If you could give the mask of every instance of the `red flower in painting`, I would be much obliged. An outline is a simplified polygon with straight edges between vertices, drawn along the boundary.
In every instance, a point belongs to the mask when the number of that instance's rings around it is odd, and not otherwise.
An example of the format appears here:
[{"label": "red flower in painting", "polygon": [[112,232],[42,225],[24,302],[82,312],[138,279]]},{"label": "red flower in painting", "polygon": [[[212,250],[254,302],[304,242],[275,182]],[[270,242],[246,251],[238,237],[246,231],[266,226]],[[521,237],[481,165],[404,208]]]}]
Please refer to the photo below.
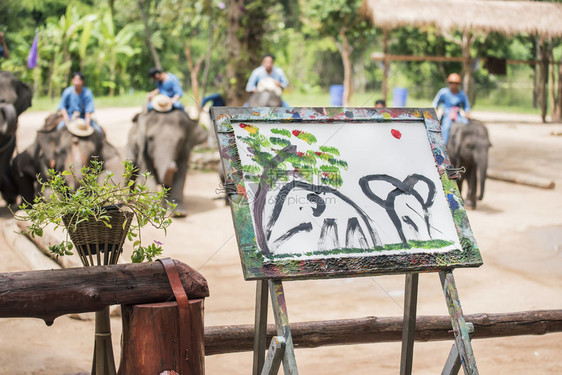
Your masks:
[{"label": "red flower in painting", "polygon": [[301,131],[297,130],[293,130],[292,133],[294,136],[298,136],[301,132],[302,133]]},{"label": "red flower in painting", "polygon": [[391,132],[392,136],[398,139],[400,139],[402,135],[401,132],[395,129],[392,129]]},{"label": "red flower in painting", "polygon": [[304,153],[302,152],[297,151],[296,153],[299,157],[303,157],[304,155]]},{"label": "red flower in painting", "polygon": [[250,125],[242,123],[239,125],[241,128],[245,128],[249,126],[250,126]]},{"label": "red flower in painting", "polygon": [[314,152],[314,154],[318,156],[322,156],[323,153],[321,152]]}]

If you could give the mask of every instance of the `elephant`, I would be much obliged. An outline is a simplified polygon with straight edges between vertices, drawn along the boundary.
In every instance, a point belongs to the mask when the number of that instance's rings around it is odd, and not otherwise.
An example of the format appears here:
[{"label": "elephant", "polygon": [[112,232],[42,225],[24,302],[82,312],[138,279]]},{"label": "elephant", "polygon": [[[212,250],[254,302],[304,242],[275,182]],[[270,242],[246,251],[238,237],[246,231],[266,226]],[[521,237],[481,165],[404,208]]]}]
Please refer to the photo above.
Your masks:
[{"label": "elephant", "polygon": [[[466,181],[468,186],[466,206],[475,210],[477,199],[482,200],[484,195],[485,183],[487,174],[488,158],[488,153],[491,146],[487,129],[481,121],[471,119],[468,124],[454,123],[451,128],[449,140],[447,146],[447,153],[453,166],[457,168],[465,167],[466,171],[458,180],[458,187],[462,193],[463,182]],[[479,191],[477,195],[477,187],[479,184]]]},{"label": "elephant", "polygon": [[275,93],[271,91],[267,90],[268,91],[262,91],[253,93],[248,100],[248,107],[282,107],[283,102],[280,96]]},{"label": "elephant", "polygon": [[17,190],[25,202],[32,202],[39,190],[37,176],[45,180],[48,176],[47,172],[50,168],[60,172],[69,168],[74,172],[74,176],[70,175],[65,176],[66,182],[73,189],[78,188],[78,181],[81,167],[89,165],[91,160],[96,159],[104,161],[104,169],[113,172],[118,182],[124,168],[121,164],[121,158],[116,148],[107,141],[104,135],[94,131],[91,135],[84,137],[75,136],[67,128],[57,129],[58,124],[62,118],[61,113],[54,113],[47,117],[42,127],[38,130],[34,142],[26,149],[15,157],[12,163],[11,174],[16,182]]},{"label": "elephant", "polygon": [[[433,205],[436,193],[436,188],[434,182],[422,175],[416,174],[409,175],[402,181],[394,177],[384,174],[374,174],[365,176],[359,179],[359,185],[364,194],[370,199],[385,209],[397,231],[402,244],[407,245],[409,240],[428,240],[432,238],[429,212],[429,208]],[[374,183],[379,184],[379,189],[371,189]],[[386,196],[378,191],[390,190]],[[373,190],[377,190],[376,194]]]},{"label": "elephant", "polygon": [[181,109],[174,109],[168,112],[160,112],[153,110],[146,113],[137,114],[133,119],[133,125],[129,132],[126,155],[139,169],[139,173],[150,172],[153,177],[146,182],[154,190],[160,185],[170,189],[168,200],[177,204],[175,215],[181,217],[187,216],[187,210],[183,201],[183,194],[187,172],[190,153],[194,146],[205,141],[207,137],[206,131],[202,128]]},{"label": "elephant", "polygon": [[30,87],[20,81],[11,73],[2,71],[0,74],[0,191],[5,201],[9,204],[15,203],[17,196],[17,191],[16,184],[10,172],[10,164],[16,143],[16,135],[18,116],[31,106],[32,91]]}]

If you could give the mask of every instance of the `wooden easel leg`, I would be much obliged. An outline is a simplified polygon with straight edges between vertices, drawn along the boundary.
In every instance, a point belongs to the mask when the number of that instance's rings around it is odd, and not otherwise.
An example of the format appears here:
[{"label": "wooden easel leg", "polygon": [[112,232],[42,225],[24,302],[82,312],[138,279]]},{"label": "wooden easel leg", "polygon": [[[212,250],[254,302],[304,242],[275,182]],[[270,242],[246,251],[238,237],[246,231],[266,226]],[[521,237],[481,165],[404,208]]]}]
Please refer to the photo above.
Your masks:
[{"label": "wooden easel leg", "polygon": [[452,347],[442,372],[441,375],[454,375],[458,374],[459,371],[461,366],[461,362],[457,348],[456,343],[454,343]]},{"label": "wooden easel leg", "polygon": [[451,319],[455,340],[455,344],[465,375],[477,375],[478,371],[470,340],[468,324],[465,322],[457,290],[452,271],[448,270],[439,272],[440,278]]},{"label": "wooden easel leg", "polygon": [[268,280],[258,280],[256,286],[256,297],[255,320],[254,347],[252,375],[257,375],[261,374],[265,359],[265,352],[267,345],[267,336],[268,292]]},{"label": "wooden easel leg", "polygon": [[285,343],[285,349],[283,359],[283,367],[285,375],[298,375],[298,371],[295,357],[291,331],[290,329],[286,303],[283,289],[282,282],[278,280],[269,280],[269,287],[271,295],[272,303],[277,329],[278,336],[283,336]]},{"label": "wooden easel leg", "polygon": [[406,275],[405,289],[404,306],[403,331],[402,336],[402,345],[401,356],[400,375],[410,375],[412,374],[414,339],[416,322],[417,302],[418,286],[419,274],[415,273]]}]

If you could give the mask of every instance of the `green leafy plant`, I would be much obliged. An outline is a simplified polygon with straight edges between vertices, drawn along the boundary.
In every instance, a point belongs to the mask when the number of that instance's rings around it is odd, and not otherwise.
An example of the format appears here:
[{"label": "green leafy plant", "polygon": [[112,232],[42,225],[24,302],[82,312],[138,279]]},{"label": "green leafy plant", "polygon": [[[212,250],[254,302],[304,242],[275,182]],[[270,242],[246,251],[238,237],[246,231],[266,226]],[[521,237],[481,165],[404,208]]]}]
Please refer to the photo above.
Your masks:
[{"label": "green leafy plant", "polygon": [[[126,235],[128,240],[133,241],[133,252],[131,258],[133,262],[151,261],[162,252],[161,243],[156,241],[148,246],[141,246],[141,228],[149,224],[158,229],[166,230],[172,221],[170,217],[175,209],[175,204],[168,202],[165,198],[169,189],[163,189],[158,192],[150,191],[145,183],[151,177],[149,173],[137,174],[137,170],[130,161],[124,161],[123,182],[117,182],[113,173],[103,170],[103,162],[93,160],[89,166],[83,166],[78,174],[71,168],[62,172],[49,170],[46,180],[39,179],[41,194],[36,197],[32,203],[24,202],[19,208],[24,212],[15,214],[17,220],[27,221],[31,223],[25,233],[33,237],[42,236],[44,228],[48,225],[64,226],[63,217],[70,215],[72,224],[67,230],[74,231],[81,222],[92,220],[102,222],[111,229],[110,211],[115,209],[133,212],[133,220]],[[73,246],[67,235],[66,241],[50,246],[49,250],[56,256],[71,255]],[[67,184],[67,178],[72,178],[79,182],[79,187],[74,190]]]}]

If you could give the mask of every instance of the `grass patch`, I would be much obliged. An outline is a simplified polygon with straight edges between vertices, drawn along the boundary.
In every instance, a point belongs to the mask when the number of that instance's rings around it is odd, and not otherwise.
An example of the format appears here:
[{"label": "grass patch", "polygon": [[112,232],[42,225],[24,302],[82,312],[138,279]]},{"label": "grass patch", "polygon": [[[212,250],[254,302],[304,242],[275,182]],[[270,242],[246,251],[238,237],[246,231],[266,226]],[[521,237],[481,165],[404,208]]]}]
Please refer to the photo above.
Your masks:
[{"label": "grass patch", "polygon": [[412,240],[408,241],[408,244],[398,243],[375,247],[370,249],[346,248],[318,251],[307,252],[303,254],[282,253],[265,256],[269,261],[293,258],[299,258],[303,256],[311,257],[312,256],[331,256],[345,254],[354,254],[352,255],[363,254],[376,253],[384,251],[418,249],[438,249],[453,245],[453,242],[439,239],[423,241]]}]

